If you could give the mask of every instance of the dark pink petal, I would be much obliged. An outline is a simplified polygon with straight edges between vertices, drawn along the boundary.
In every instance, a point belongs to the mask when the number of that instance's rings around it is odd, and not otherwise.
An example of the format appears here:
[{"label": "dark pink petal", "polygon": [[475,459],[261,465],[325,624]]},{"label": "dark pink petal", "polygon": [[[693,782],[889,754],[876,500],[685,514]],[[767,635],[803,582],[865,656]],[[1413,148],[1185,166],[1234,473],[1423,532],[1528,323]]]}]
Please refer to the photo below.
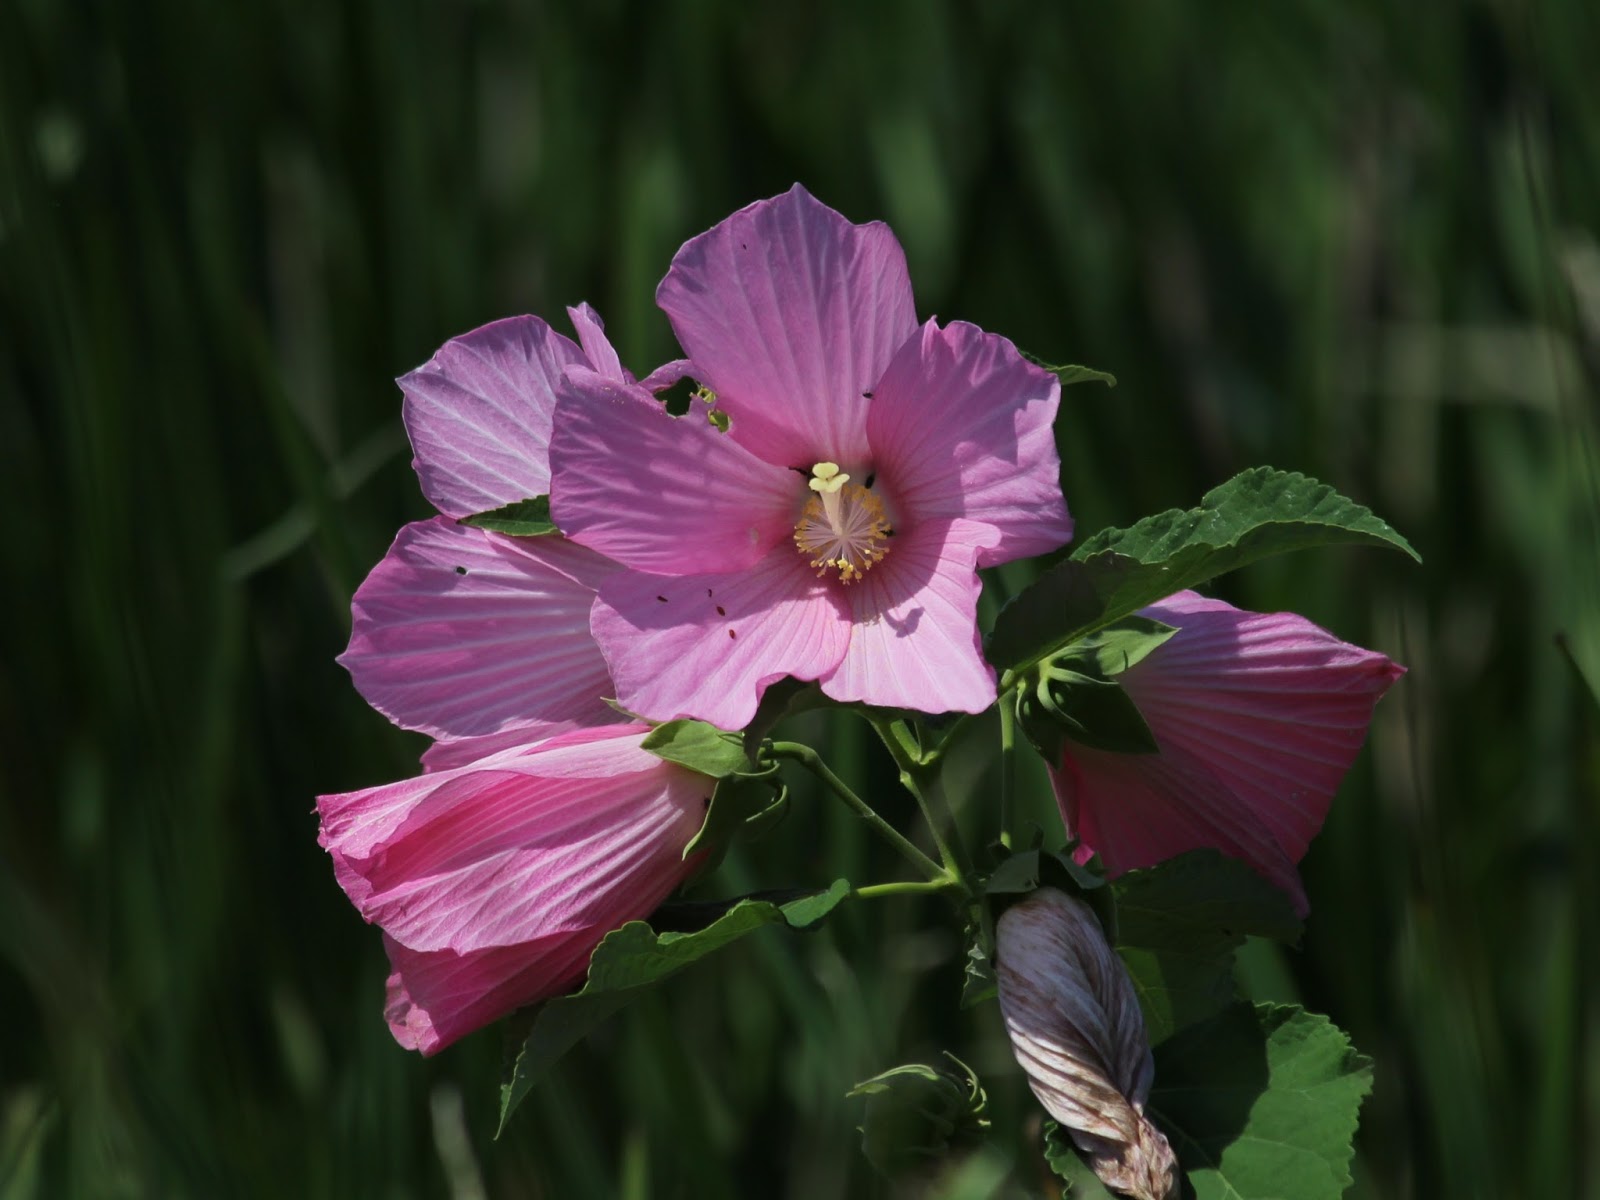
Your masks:
[{"label": "dark pink petal", "polygon": [[979,567],[1052,551],[1070,539],[1073,528],[1059,486],[1060,467],[1053,432],[1060,390],[1056,376],[1024,360],[1008,340],[959,321],[941,329],[931,320],[899,350],[877,386],[866,418],[874,467],[905,518],[962,518],[983,527]]},{"label": "dark pink petal", "polygon": [[1363,743],[1376,703],[1404,669],[1383,655],[1344,642],[1295,613],[1259,614],[1185,591],[1143,610],[1143,614],[1179,628],[1178,633],[1119,678],[1164,749],[1180,750],[1202,764],[1270,830],[1287,857],[1298,862],[1323,823],[1333,797]]},{"label": "dark pink petal", "polygon": [[564,380],[551,447],[552,473],[551,501],[553,521],[572,539],[632,568],[659,574],[719,573],[750,567],[779,542],[788,542],[807,493],[805,481],[793,472],[759,460],[694,412],[675,419],[643,387],[619,385],[592,371],[574,367]]},{"label": "dark pink petal", "polygon": [[976,623],[977,601],[981,587],[973,564],[983,530],[966,522],[936,521],[920,524],[893,539],[890,553],[855,583],[839,588],[852,606],[853,618],[849,647],[839,665],[822,680],[822,691],[835,700],[935,713],[951,711],[981,712],[995,701],[994,673],[983,658]]},{"label": "dark pink petal", "polygon": [[520,728],[522,743],[572,727],[614,723],[618,716],[601,701],[613,691],[602,657],[589,632],[589,613],[599,581],[617,568],[602,557],[562,538],[513,539],[437,518],[406,526],[354,596],[351,644],[340,659],[365,699],[398,724],[439,737],[469,737]]},{"label": "dark pink petal", "polygon": [[717,392],[719,406],[732,416],[731,436],[770,463],[808,468],[817,461],[834,461],[850,467],[866,461],[866,398],[899,346],[916,331],[915,313],[903,250],[883,223],[855,225],[796,186],[782,196],[752,204],[682,246],[656,294],[700,378]]},{"label": "dark pink petal", "polygon": [[822,676],[838,663],[851,637],[848,611],[833,581],[818,579],[790,541],[775,547],[765,560],[738,574],[662,577],[621,571],[603,584],[592,615],[593,634],[607,657],[621,706],[657,722],[689,716],[728,729],[740,729],[751,720],[764,688],[787,675],[808,681]]},{"label": "dark pink petal", "polygon": [[353,793],[319,798],[321,841],[333,858],[337,878],[364,917],[408,949],[462,953],[519,945],[581,930],[605,930],[653,910],[693,869],[681,856],[702,820],[712,781],[638,749],[645,727],[626,726],[605,730],[587,730],[496,755],[472,765]]},{"label": "dark pink petal", "polygon": [[1068,833],[1081,839],[1080,862],[1098,852],[1112,878],[1135,868],[1151,866],[1189,850],[1211,847],[1250,864],[1258,873],[1290,895],[1302,916],[1308,908],[1295,866],[1254,813],[1199,763],[1180,751],[1141,755],[1112,753],[1072,744],[1052,777]]},{"label": "dark pink petal", "polygon": [[[559,735],[586,726],[575,723],[558,724],[547,730],[541,727],[528,728],[515,726],[493,733],[475,736],[442,738],[437,740],[422,754],[420,760],[426,772],[433,772],[463,767],[504,751]],[[591,721],[587,727],[627,722],[626,716],[606,705],[613,715],[614,721]]]},{"label": "dark pink petal", "polygon": [[566,309],[578,335],[581,347],[589,365],[598,373],[619,383],[633,383],[633,378],[622,366],[615,350],[605,334],[603,321],[590,305],[584,303]]},{"label": "dark pink petal", "polygon": [[429,362],[397,380],[405,396],[403,418],[415,453],[415,465],[423,492],[439,511],[455,518],[486,511],[549,491],[548,449],[557,384],[566,366],[586,361],[579,347],[534,316],[520,316],[497,321],[447,342]]},{"label": "dark pink petal", "polygon": [[588,958],[606,931],[586,928],[518,945],[468,952],[410,950],[385,935],[385,946],[393,971],[387,982],[386,1019],[398,1044],[430,1056],[462,1037],[525,1006],[573,989],[584,976]]}]

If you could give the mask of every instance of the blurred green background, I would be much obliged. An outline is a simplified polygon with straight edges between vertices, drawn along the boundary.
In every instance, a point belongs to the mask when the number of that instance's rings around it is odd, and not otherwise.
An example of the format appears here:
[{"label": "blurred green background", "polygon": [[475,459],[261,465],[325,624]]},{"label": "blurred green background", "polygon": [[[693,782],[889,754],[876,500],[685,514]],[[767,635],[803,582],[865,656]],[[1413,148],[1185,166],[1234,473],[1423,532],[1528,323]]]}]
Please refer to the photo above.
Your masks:
[{"label": "blurred green background", "polygon": [[[1112,370],[1121,386],[1070,388],[1060,429],[1066,495],[1084,533],[1178,504],[1257,461],[1314,474],[1373,507],[1408,535],[1427,560],[1340,550],[1252,568],[1219,589],[1250,608],[1291,608],[1409,664],[1305,869],[1314,908],[1302,952],[1252,951],[1241,974],[1252,991],[1327,1011],[1377,1063],[1353,1196],[1600,1196],[1600,837],[1600,473],[1595,410],[1600,364],[1600,9],[1586,2],[1079,4],[898,0],[884,4],[267,0],[235,5],[0,0],[0,473],[9,514],[0,670],[0,1197],[814,1197],[890,1195],[857,1153],[851,1083],[896,1063],[963,1046],[994,1095],[995,1148],[901,1194],[971,1198],[1052,1194],[1033,1153],[1037,1119],[988,1009],[957,1017],[960,947],[914,899],[852,905],[818,936],[764,934],[678,979],[581,1048],[493,1142],[499,1036],[488,1031],[428,1062],[396,1048],[381,1021],[382,949],[340,894],[316,842],[312,797],[411,774],[421,743],[368,710],[337,667],[352,591],[403,521],[423,516],[391,380],[454,334],[498,316],[591,300],[637,371],[674,352],[652,292],[677,245],[738,207],[799,182],[855,220],[888,219],[906,246],[921,313],[973,320],[1045,358]],[[893,878],[895,867],[836,809],[804,792],[777,836],[726,868],[712,890]],[[827,736],[838,768],[899,814],[883,764],[851,727]]]}]

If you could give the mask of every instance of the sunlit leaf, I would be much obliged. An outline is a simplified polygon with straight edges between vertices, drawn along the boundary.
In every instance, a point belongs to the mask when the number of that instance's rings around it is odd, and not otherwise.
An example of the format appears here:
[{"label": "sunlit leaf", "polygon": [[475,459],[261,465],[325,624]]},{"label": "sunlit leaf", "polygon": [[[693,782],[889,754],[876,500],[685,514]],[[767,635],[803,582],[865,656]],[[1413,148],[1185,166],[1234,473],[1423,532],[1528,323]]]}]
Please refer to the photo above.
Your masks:
[{"label": "sunlit leaf", "polygon": [[994,666],[1016,672],[1160,599],[1260,559],[1317,546],[1346,545],[1388,546],[1421,561],[1407,541],[1368,509],[1307,476],[1262,467],[1245,471],[1207,494],[1196,509],[1168,511],[1145,519],[1128,529],[1105,530],[1084,542],[1071,557],[1052,568],[999,612],[985,651]]},{"label": "sunlit leaf", "polygon": [[1353,1049],[1347,1035],[1324,1017],[1294,1007],[1237,1005],[1174,1036],[1155,1050],[1155,1082],[1146,1112],[1167,1136],[1199,1200],[1336,1200],[1351,1183],[1350,1166],[1360,1106],[1372,1085],[1371,1062]]},{"label": "sunlit leaf", "polygon": [[462,518],[459,523],[514,536],[542,536],[558,532],[555,524],[550,520],[549,496],[538,496],[511,503],[496,509]]},{"label": "sunlit leaf", "polygon": [[640,743],[641,747],[663,759],[715,778],[721,778],[750,769],[751,765],[740,736],[696,720],[680,719],[657,726]]}]

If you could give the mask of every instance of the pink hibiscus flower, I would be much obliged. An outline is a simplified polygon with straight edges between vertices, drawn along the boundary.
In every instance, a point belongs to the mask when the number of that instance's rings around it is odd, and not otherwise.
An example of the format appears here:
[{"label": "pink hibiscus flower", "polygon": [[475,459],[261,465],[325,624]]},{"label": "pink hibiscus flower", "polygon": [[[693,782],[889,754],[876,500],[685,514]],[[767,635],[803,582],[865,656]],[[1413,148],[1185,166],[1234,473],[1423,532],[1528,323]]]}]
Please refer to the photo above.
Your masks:
[{"label": "pink hibiscus flower", "polygon": [[1185,590],[1140,612],[1179,630],[1171,638],[1117,678],[1139,710],[1160,746],[1157,754],[1119,754],[1070,743],[1051,774],[1067,830],[1080,839],[1080,861],[1097,852],[1112,875],[1155,863],[1192,849],[1211,847],[1250,863],[1259,873],[1291,895],[1301,916],[1309,907],[1295,867],[1322,826],[1335,792],[1365,739],[1375,704],[1405,669],[1381,654],[1345,643],[1295,613],[1256,614]]},{"label": "pink hibiscus flower", "polygon": [[[622,721],[600,698],[613,694],[603,657],[590,636],[589,619],[596,588],[614,564],[556,535],[519,540],[437,518],[405,526],[352,601],[353,628],[348,648],[340,658],[363,697],[397,724],[441,739],[424,759],[432,767],[463,764],[488,753],[572,729]],[[631,386],[594,310],[583,304],[569,310],[581,347],[531,315],[500,320],[447,342],[429,362],[401,378],[405,419],[423,492],[445,517],[464,518],[549,491],[548,446],[560,375],[573,364]],[[687,364],[680,361],[658,369],[640,387],[664,388],[680,378]]]},{"label": "pink hibiscus flower", "polygon": [[886,225],[853,225],[797,186],[783,196],[750,205],[682,247],[656,296],[728,428],[723,432],[702,406],[675,419],[642,387],[578,363],[565,369],[550,444],[552,517],[570,538],[628,567],[601,580],[591,623],[624,706],[657,721],[692,716],[731,729],[748,723],[766,686],[785,676],[817,681],[832,699],[929,711],[980,711],[995,700],[994,674],[982,657],[976,623],[978,568],[1053,550],[1071,537],[1052,429],[1060,392],[1055,376],[1025,361],[1009,341],[963,323],[917,325],[903,252]]},{"label": "pink hibiscus flower", "polygon": [[320,842],[332,855],[336,878],[366,920],[381,927],[391,965],[385,1018],[399,1043],[427,1055],[524,1005],[568,991],[582,979],[591,952],[609,930],[647,916],[700,866],[700,855],[684,860],[684,850],[700,826],[714,781],[638,748],[647,727],[629,725],[570,732],[539,744],[516,747],[463,766],[388,785],[319,798]]}]

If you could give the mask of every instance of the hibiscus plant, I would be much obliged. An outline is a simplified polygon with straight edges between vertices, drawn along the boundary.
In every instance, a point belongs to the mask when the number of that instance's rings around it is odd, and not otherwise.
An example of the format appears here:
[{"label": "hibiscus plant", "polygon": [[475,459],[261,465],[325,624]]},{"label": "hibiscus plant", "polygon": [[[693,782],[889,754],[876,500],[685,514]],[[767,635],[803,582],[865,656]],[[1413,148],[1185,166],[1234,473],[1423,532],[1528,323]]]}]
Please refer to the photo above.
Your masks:
[{"label": "hibiscus plant", "polygon": [[[382,937],[392,967],[385,1016],[398,1043],[427,1055],[514,1012],[520,1041],[503,1082],[502,1124],[553,1060],[642,989],[762,926],[810,927],[844,903],[926,892],[970,947],[961,1005],[995,1002],[1027,1079],[1050,1117],[1043,1154],[1080,1194],[1321,1197],[1343,1192],[1370,1066],[1324,1017],[1238,998],[1232,960],[1247,935],[1294,942],[1309,907],[1297,871],[1386,691],[1404,669],[1291,613],[1247,613],[1197,591],[1220,574],[1273,554],[1339,543],[1412,549],[1369,510],[1304,475],[1257,467],[1179,509],[1078,541],[1061,487],[1055,432],[1062,385],[1112,379],[1092,369],[1044,367],[1002,337],[960,321],[918,321],[902,248],[884,224],[855,225],[799,188],[741,210],[681,247],[656,293],[685,355],[638,378],[623,367],[592,308],[569,309],[576,342],[533,315],[502,320],[456,338],[399,381],[419,482],[439,516],[407,526],[355,594],[346,666],[363,696],[392,721],[433,738],[416,778],[320,799],[321,835],[341,887]],[[808,772],[905,858],[907,880],[771,880],[787,890],[697,906],[698,921],[657,929],[651,914],[740,840],[763,834],[794,770]],[[984,1083],[953,1058],[892,1068],[858,1086],[866,1154],[890,1173],[934,1160],[986,1135]],[[880,737],[925,820],[899,829],[828,766],[825,750],[778,736],[789,712],[822,706],[853,713]],[[997,795],[950,795],[945,751],[965,725],[988,711],[1007,765]],[[1043,756],[1063,825],[1053,832],[1016,828],[1008,763],[1028,747]],[[978,618],[983,568],[1051,554],[1056,558],[983,629]],[[954,834],[954,804],[988,834],[979,854]]]}]

